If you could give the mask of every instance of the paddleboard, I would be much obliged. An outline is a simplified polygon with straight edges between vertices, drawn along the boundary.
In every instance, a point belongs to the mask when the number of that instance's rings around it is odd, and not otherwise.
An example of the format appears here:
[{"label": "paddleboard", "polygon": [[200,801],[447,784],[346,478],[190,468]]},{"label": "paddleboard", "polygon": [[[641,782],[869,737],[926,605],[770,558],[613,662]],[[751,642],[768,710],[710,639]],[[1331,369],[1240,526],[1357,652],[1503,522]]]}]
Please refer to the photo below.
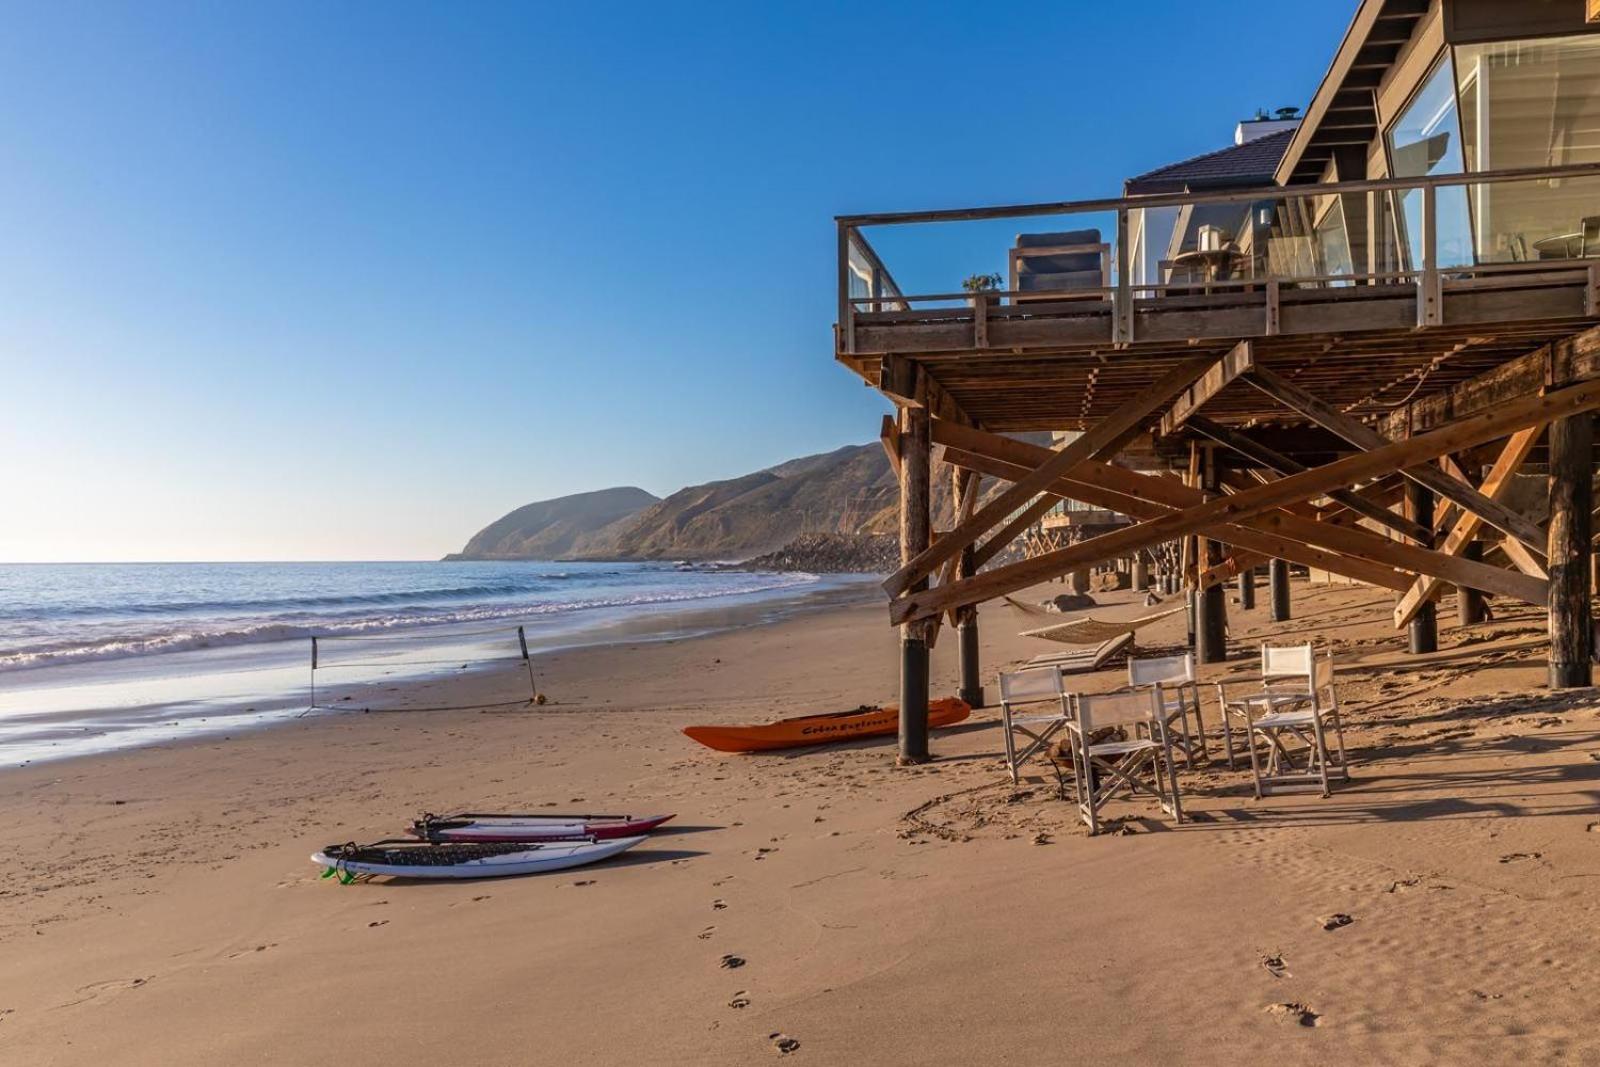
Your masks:
[{"label": "paddleboard", "polygon": [[671,819],[673,815],[633,816],[582,816],[467,813],[441,816],[429,814],[411,824],[407,831],[420,839],[439,842],[504,842],[602,840],[642,835]]},{"label": "paddleboard", "polygon": [[331,845],[312,855],[313,862],[327,869],[327,873],[346,876],[379,875],[412,879],[467,879],[523,875],[556,871],[593,863],[614,856],[647,839],[642,835],[599,841],[588,840],[572,842],[435,844],[410,841],[383,841],[368,845]]}]

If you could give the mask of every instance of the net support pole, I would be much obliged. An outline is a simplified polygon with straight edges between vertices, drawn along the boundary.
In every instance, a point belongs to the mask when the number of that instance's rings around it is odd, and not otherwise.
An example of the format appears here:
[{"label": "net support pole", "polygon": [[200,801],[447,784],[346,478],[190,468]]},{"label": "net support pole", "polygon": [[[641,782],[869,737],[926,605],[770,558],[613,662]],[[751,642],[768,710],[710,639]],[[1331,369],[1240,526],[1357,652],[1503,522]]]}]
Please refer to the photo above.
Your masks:
[{"label": "net support pole", "polygon": [[533,699],[537,700],[538,694],[537,685],[532,665],[526,638],[524,626],[518,625],[517,630],[522,658],[526,667],[530,683],[530,687]]},{"label": "net support pole", "polygon": [[315,675],[318,665],[318,639],[314,634],[311,638],[310,696],[309,706],[313,708],[316,706],[315,689]]}]

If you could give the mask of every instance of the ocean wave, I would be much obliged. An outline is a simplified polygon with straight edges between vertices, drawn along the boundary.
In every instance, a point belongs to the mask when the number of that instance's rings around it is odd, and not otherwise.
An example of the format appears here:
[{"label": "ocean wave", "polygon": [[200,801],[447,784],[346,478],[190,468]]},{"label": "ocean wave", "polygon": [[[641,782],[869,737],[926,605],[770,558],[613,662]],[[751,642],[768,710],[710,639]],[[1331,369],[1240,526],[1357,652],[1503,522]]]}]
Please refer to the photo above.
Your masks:
[{"label": "ocean wave", "polygon": [[[320,596],[296,596],[206,600],[202,599],[143,602],[117,605],[89,604],[51,609],[48,616],[55,618],[170,615],[209,612],[254,612],[320,609],[347,606],[351,608],[418,601],[458,600],[474,598],[518,596],[543,591],[542,582],[565,581],[574,577],[566,573],[530,575],[528,580],[432,588],[412,588],[365,594],[340,594]],[[0,619],[35,619],[40,615],[36,608],[0,608]]]},{"label": "ocean wave", "polygon": [[[539,618],[594,609],[638,607],[690,602],[799,588],[819,582],[817,575],[797,572],[767,575],[751,573],[744,576],[755,581],[713,589],[678,590],[539,603],[481,604],[432,609],[424,607],[381,614],[357,614],[292,620],[272,619],[241,623],[236,620],[176,624],[161,629],[105,635],[90,639],[61,639],[0,651],[0,672],[78,662],[108,660],[311,638],[398,636],[411,629],[525,618]],[[373,604],[394,600],[387,594],[374,598]],[[350,602],[345,598],[328,598],[341,605]]]}]

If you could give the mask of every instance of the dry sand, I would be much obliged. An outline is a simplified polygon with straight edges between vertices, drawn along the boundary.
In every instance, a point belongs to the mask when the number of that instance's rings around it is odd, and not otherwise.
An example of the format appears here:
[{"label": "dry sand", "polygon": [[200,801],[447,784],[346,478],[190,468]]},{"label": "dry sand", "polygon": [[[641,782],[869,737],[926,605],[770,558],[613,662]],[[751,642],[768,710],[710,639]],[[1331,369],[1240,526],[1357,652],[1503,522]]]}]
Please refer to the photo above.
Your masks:
[{"label": "dry sand", "polygon": [[[1245,773],[1212,768],[1183,777],[1193,824],[1172,829],[1145,806],[1123,805],[1130,833],[1087,838],[1042,776],[1013,794],[1000,762],[996,710],[935,738],[936,764],[896,770],[891,740],[761,757],[720,757],[675,732],[687,721],[741,721],[893,698],[896,648],[880,604],[854,606],[714,637],[561,653],[543,664],[555,704],[535,711],[349,715],[307,720],[229,740],[143,750],[0,772],[8,850],[0,876],[0,1061],[8,1064],[427,1063],[531,1064],[962,1063],[1600,1063],[1596,1021],[1600,855],[1600,717],[1593,694],[1547,694],[1539,613],[1504,609],[1498,622],[1463,632],[1444,605],[1441,653],[1412,659],[1387,621],[1389,596],[1373,590],[1295,586],[1297,620],[1282,625],[1232,607],[1234,661],[1206,675],[1243,674],[1260,639],[1313,639],[1337,650],[1356,781],[1334,794],[1251,799]],[[421,809],[545,804],[679,814],[667,832],[613,863],[536,878],[453,884],[322,882],[307,855],[326,842],[391,836]],[[983,612],[986,673],[1035,651],[1010,608]],[[953,640],[935,650],[936,691],[954,688]],[[1147,647],[1181,642],[1181,615],[1148,632]],[[1114,688],[1121,675],[1106,671],[1084,687]],[[1329,931],[1318,920],[1336,913],[1354,920]]]}]

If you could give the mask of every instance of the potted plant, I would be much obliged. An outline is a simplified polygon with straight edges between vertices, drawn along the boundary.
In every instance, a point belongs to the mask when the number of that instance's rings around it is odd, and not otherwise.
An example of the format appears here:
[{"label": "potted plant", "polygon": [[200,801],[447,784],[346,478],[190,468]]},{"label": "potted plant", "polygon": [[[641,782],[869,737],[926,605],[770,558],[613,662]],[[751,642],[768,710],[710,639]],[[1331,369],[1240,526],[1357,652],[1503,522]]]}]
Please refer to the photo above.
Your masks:
[{"label": "potted plant", "polygon": [[997,273],[971,275],[962,281],[962,288],[972,295],[968,297],[968,304],[975,307],[980,300],[989,301],[994,299],[986,294],[999,290],[1002,284],[1002,277]]}]

